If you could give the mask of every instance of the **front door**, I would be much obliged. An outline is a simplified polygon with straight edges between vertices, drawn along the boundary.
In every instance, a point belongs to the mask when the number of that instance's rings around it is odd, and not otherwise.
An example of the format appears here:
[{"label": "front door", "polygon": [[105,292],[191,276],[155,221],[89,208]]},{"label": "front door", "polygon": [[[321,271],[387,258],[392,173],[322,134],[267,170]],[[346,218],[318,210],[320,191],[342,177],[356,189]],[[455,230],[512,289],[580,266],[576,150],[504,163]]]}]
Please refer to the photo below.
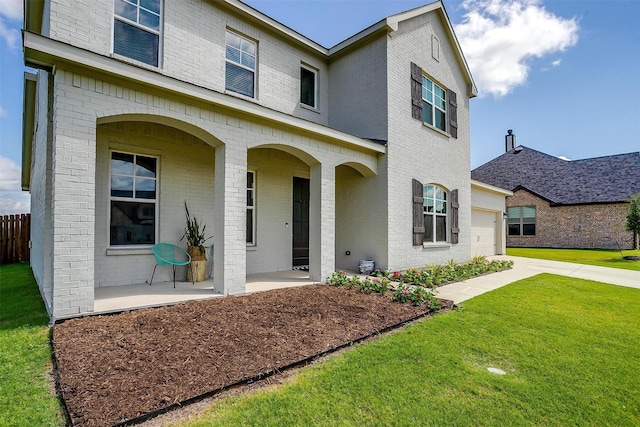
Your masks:
[{"label": "front door", "polygon": [[294,177],[293,180],[293,244],[292,263],[293,267],[309,266],[309,206],[310,184],[309,179]]}]

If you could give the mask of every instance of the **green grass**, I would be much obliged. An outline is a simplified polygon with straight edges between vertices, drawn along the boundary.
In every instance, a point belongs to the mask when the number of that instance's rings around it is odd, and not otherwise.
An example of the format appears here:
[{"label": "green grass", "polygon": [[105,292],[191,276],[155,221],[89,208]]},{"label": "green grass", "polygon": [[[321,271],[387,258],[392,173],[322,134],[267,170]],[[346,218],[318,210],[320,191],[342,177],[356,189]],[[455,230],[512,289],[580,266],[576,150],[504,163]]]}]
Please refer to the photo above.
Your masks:
[{"label": "green grass", "polygon": [[[592,426],[640,425],[640,350],[640,290],[546,274],[542,274],[507,286],[465,302],[463,309],[442,314],[366,344],[358,345],[346,352],[302,371],[283,385],[250,394],[232,397],[219,402],[197,420],[181,424],[185,426],[397,426],[453,425],[458,426],[565,426],[569,425]],[[497,367],[508,372],[503,376],[488,373],[487,367]]]},{"label": "green grass", "polygon": [[[507,248],[507,255],[568,262],[590,265],[616,268],[640,271],[640,261],[623,260],[620,251],[614,250],[582,249],[561,249],[539,248]],[[626,256],[640,256],[640,250],[625,250],[621,252]]]},{"label": "green grass", "polygon": [[58,398],[50,389],[51,349],[49,337],[48,316],[28,264],[13,264],[0,267],[0,426],[56,426],[65,425]]}]

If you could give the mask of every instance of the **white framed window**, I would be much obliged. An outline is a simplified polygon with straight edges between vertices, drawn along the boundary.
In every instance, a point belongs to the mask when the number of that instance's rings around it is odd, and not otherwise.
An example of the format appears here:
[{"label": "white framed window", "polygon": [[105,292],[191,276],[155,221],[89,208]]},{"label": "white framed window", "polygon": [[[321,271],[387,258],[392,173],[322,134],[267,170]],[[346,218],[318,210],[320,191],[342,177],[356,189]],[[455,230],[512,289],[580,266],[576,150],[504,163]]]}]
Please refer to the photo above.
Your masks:
[{"label": "white framed window", "polygon": [[130,153],[112,151],[110,158],[110,171],[109,242],[110,246],[153,245],[156,241],[157,230],[158,158]]},{"label": "white framed window", "polygon": [[441,87],[426,77],[422,75],[422,89],[423,111],[423,121],[445,132],[447,131],[446,114],[447,101],[446,96],[446,90]]},{"label": "white framed window", "polygon": [[317,109],[317,97],[318,87],[317,70],[314,69],[305,65],[301,65],[300,70],[300,100],[301,104]]},{"label": "white framed window", "polygon": [[256,244],[256,212],[255,208],[256,202],[256,184],[255,177],[256,175],[255,171],[247,171],[247,191],[246,224],[246,244],[252,246]]},{"label": "white framed window", "polygon": [[113,53],[124,56],[157,67],[159,67],[161,22],[162,13],[161,8],[161,0],[114,0]]},{"label": "white framed window", "polygon": [[255,89],[257,58],[257,43],[227,30],[225,40],[226,48],[225,89],[248,97],[255,98]]},{"label": "white framed window", "polygon": [[508,221],[508,236],[535,236],[536,232],[536,206],[518,206],[516,207],[508,207],[507,211]]},{"label": "white framed window", "polygon": [[424,233],[424,243],[447,242],[447,224],[448,210],[447,191],[436,185],[428,184],[423,186],[423,195]]}]

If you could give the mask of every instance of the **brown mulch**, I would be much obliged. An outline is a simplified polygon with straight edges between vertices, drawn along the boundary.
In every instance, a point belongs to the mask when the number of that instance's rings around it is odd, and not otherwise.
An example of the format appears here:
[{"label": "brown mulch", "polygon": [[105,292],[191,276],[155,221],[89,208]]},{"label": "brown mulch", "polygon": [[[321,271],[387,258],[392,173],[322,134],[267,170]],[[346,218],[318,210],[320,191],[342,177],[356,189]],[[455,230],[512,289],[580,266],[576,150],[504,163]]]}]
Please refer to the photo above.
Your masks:
[{"label": "brown mulch", "polygon": [[[248,295],[189,302],[169,307],[145,309],[107,316],[96,316],[69,320],[54,327],[53,343],[58,372],[59,387],[72,423],[78,426],[106,426],[120,423],[243,381],[248,381],[358,340],[427,313],[429,308],[391,302],[390,295],[364,294],[356,290],[323,285],[310,285],[302,287],[275,290]],[[445,307],[452,307],[451,301],[441,301]]]}]

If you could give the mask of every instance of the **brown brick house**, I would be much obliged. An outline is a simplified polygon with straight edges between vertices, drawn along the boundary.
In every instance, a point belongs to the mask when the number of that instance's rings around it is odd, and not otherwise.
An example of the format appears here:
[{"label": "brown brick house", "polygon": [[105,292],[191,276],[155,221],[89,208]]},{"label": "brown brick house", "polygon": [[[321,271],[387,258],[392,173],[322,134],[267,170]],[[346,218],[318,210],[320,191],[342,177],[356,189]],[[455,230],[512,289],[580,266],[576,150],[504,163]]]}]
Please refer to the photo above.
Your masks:
[{"label": "brown brick house", "polygon": [[640,192],[640,152],[571,161],[560,159],[524,146],[519,146],[471,171],[472,179],[513,191],[513,196],[507,197],[507,246],[516,247],[597,248],[618,248],[629,249],[633,247],[633,233],[625,231],[625,226],[629,197]]}]

